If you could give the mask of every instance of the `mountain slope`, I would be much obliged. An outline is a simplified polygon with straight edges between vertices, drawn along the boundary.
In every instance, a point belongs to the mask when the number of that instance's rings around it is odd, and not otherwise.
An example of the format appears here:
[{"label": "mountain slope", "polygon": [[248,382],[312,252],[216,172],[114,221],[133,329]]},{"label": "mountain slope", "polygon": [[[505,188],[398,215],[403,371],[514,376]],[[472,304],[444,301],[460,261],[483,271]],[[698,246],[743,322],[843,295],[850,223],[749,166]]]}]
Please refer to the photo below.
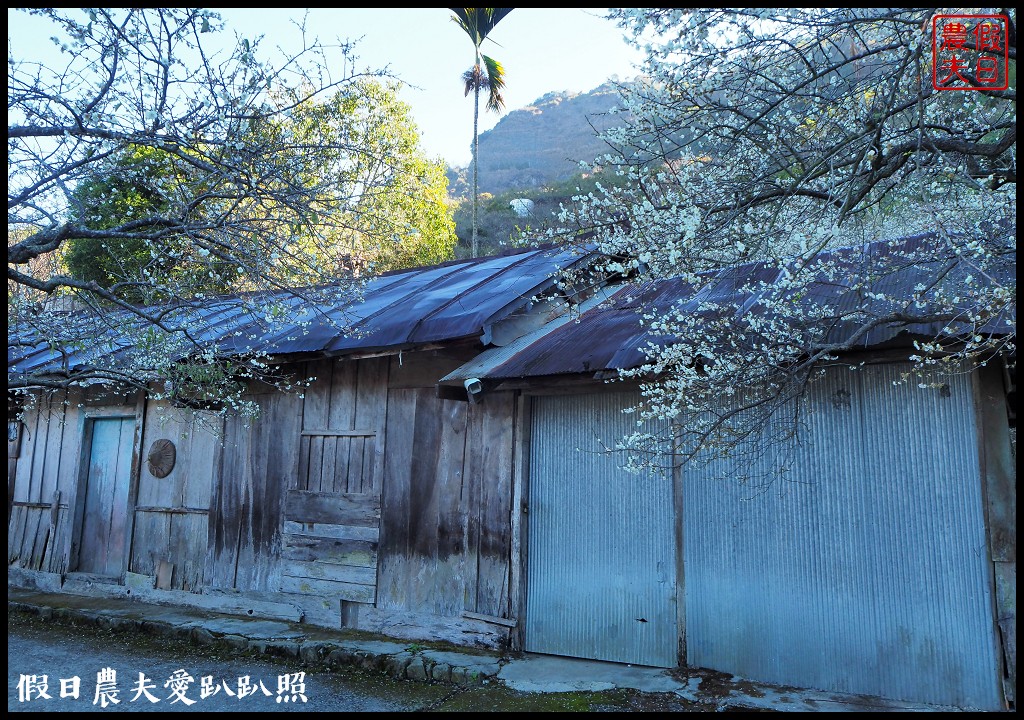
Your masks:
[{"label": "mountain slope", "polygon": [[[478,186],[481,193],[499,194],[511,190],[530,190],[568,179],[580,172],[579,161],[589,162],[607,150],[596,134],[620,120],[607,112],[620,102],[616,84],[607,83],[587,93],[552,92],[543,96],[530,105],[510,112],[498,122],[494,128],[481,134],[479,140],[479,173]],[[468,167],[449,169],[449,195],[454,198],[469,197],[472,170]]]}]

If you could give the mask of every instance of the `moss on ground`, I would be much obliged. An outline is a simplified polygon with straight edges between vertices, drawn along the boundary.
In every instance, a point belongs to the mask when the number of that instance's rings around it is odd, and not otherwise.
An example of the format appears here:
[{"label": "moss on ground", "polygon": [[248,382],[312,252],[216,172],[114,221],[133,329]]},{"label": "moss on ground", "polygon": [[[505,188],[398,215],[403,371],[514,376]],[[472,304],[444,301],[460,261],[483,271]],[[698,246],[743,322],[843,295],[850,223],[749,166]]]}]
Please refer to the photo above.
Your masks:
[{"label": "moss on ground", "polygon": [[630,690],[612,690],[596,692],[530,693],[512,690],[492,680],[481,686],[461,687],[439,683],[393,679],[386,672],[355,666],[329,666],[325,664],[305,663],[294,657],[282,657],[250,650],[234,649],[223,643],[199,644],[180,636],[148,633],[126,626],[106,626],[89,619],[73,617],[47,618],[30,612],[8,608],[8,633],[14,629],[25,635],[52,636],[55,631],[79,636],[91,636],[109,647],[129,649],[157,656],[175,656],[185,658],[200,658],[214,662],[250,658],[292,669],[301,664],[307,675],[329,676],[355,692],[412,707],[420,711],[457,712],[461,711],[522,712],[693,712],[714,709],[686,701],[673,694],[643,693]]}]

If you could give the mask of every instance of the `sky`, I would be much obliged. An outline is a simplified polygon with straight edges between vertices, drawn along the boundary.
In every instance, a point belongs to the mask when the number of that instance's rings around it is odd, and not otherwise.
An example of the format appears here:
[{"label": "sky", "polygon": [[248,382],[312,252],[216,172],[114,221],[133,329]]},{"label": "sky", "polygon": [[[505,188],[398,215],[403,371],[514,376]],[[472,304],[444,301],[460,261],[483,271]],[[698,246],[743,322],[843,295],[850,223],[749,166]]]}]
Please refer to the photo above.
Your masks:
[{"label": "sky", "polygon": [[[448,8],[356,9],[309,9],[308,27],[314,29],[322,42],[361,38],[357,50],[361,64],[378,68],[387,65],[406,85],[401,98],[410,104],[422,135],[424,148],[431,157],[440,156],[453,165],[466,166],[471,158],[473,99],[465,96],[461,75],[474,61],[472,41],[452,19]],[[603,9],[547,9],[517,8],[499,22],[482,46],[483,52],[504,64],[507,78],[505,113],[525,106],[551,91],[588,92],[615,75],[623,79],[635,76],[640,53],[625,42],[623,33],[612,21],[602,18]],[[242,33],[265,36],[264,44],[298,40],[299,35],[288,19],[301,19],[304,10],[270,9],[219,10],[229,26]],[[502,116],[485,110],[481,102],[480,132],[492,128]]]},{"label": "sky", "polygon": [[[308,11],[307,32],[326,44],[357,39],[358,66],[379,69],[386,67],[404,83],[400,97],[412,107],[412,115],[419,128],[425,152],[432,158],[440,157],[453,166],[467,166],[471,157],[473,99],[465,96],[461,75],[473,62],[473,44],[447,9],[271,8],[216,9],[224,18],[227,32],[236,31],[251,40],[262,34],[264,51],[297,49],[302,37],[296,25]],[[604,9],[546,9],[516,8],[499,23],[482,46],[483,52],[503,63],[506,73],[506,107],[501,116],[486,110],[481,100],[480,133],[492,128],[506,112],[524,107],[551,91],[588,92],[614,76],[623,79],[635,77],[641,52],[626,43],[622,31],[603,17]],[[9,8],[9,48],[16,54],[47,48],[52,29]]]}]

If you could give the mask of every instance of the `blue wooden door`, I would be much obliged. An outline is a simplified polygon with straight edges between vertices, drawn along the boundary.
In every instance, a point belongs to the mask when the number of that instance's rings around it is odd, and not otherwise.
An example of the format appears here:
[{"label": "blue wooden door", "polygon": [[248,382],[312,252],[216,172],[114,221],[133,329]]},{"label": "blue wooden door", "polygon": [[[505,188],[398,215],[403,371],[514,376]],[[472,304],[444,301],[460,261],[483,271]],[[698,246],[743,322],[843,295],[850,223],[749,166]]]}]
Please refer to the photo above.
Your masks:
[{"label": "blue wooden door", "polygon": [[78,571],[118,577],[123,571],[125,555],[127,551],[128,501],[134,433],[134,420],[130,418],[103,418],[94,420],[85,491],[79,550]]}]

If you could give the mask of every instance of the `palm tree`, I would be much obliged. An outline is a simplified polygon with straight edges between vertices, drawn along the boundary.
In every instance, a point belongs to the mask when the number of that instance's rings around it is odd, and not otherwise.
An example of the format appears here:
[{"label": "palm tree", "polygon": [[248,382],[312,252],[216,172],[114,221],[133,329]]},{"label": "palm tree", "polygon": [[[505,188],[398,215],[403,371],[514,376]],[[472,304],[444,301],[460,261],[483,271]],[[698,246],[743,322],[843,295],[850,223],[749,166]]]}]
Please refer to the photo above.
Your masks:
[{"label": "palm tree", "polygon": [[513,8],[449,8],[454,14],[453,20],[467,33],[474,44],[474,64],[470,69],[463,73],[462,78],[465,84],[465,94],[474,93],[473,149],[472,230],[471,254],[475,258],[478,254],[477,224],[478,220],[478,135],[479,98],[481,89],[489,91],[486,108],[499,113],[504,106],[504,99],[501,92],[505,85],[504,69],[501,63],[481,53],[480,48],[482,43],[498,22],[511,12]]}]

